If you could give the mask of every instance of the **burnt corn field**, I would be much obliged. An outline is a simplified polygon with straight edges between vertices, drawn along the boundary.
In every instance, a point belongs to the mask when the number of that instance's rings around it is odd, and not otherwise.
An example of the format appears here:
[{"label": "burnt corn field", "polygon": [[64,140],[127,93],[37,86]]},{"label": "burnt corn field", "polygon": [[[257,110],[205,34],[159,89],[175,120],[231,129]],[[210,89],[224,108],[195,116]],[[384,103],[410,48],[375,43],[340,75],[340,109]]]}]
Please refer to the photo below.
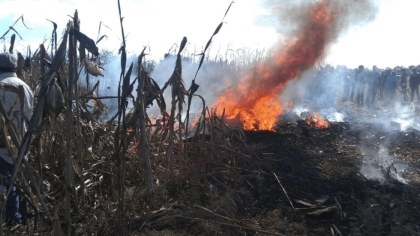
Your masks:
[{"label": "burnt corn field", "polygon": [[[18,188],[24,200],[24,225],[3,225],[1,235],[299,235],[420,235],[419,183],[420,132],[414,129],[398,130],[382,129],[381,124],[360,122],[359,116],[373,117],[382,113],[350,107],[347,103],[339,104],[351,114],[345,122],[331,122],[313,114],[306,116],[287,114],[288,120],[280,120],[272,131],[245,131],[239,126],[230,125],[224,110],[212,110],[201,95],[195,93],[199,87],[194,78],[190,88],[186,88],[182,75],[182,53],[187,43],[185,36],[180,42],[172,75],[162,87],[146,72],[144,49],[135,62],[128,65],[121,8],[118,3],[123,41],[120,49],[121,69],[117,96],[101,97],[97,89],[100,82],[93,85],[89,83],[92,76],[102,76],[98,44],[106,36],[101,36],[96,42],[81,32],[77,10],[68,24],[61,40],[57,38],[56,25],[49,45],[42,45],[32,54],[29,50],[26,56],[18,54],[17,75],[31,87],[36,96],[33,115],[26,135],[12,139],[8,145],[20,170],[13,174],[19,175]],[[203,65],[206,51],[222,26],[223,21],[217,27],[202,53],[195,76]],[[201,114],[195,119],[189,115],[193,99],[202,102]],[[106,117],[107,107],[104,99],[118,99],[116,112]],[[11,137],[15,131],[7,121],[7,114],[2,112],[2,127]],[[152,103],[160,108],[160,116],[154,119],[150,118],[148,110]],[[166,101],[162,93],[168,89],[171,93],[171,99]],[[14,35],[8,50],[13,53]],[[388,158],[386,164],[379,161],[384,155]],[[4,42],[10,30],[1,37]],[[28,162],[22,157],[29,152]],[[418,117],[419,110],[416,106],[415,112]],[[80,77],[82,70],[86,77]],[[126,107],[130,102],[132,109]],[[82,87],[81,80],[86,81]]]}]

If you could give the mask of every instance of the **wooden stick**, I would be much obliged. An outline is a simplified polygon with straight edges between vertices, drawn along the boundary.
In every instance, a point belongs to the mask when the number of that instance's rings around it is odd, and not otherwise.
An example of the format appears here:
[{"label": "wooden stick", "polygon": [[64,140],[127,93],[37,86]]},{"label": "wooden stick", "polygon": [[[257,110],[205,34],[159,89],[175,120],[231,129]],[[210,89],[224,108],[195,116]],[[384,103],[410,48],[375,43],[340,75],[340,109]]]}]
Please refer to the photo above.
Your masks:
[{"label": "wooden stick", "polygon": [[273,173],[275,177],[280,185],[286,196],[289,202],[293,209],[295,209],[295,208],[288,195],[286,191],[282,185],[279,179],[275,173]]},{"label": "wooden stick", "polygon": [[333,227],[337,233],[338,236],[342,236],[342,234],[334,224],[333,223]]},{"label": "wooden stick", "polygon": [[217,216],[226,220],[235,222],[235,220],[229,218],[218,214],[213,211],[212,211],[208,209],[198,205],[194,205],[194,206],[206,211],[213,214],[213,215]]}]

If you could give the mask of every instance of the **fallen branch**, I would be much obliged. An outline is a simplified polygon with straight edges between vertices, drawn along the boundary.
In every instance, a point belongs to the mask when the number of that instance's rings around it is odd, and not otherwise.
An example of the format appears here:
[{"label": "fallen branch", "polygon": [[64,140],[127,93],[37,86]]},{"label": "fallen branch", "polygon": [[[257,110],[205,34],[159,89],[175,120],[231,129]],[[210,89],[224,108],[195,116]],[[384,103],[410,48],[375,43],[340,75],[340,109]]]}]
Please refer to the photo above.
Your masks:
[{"label": "fallen branch", "polygon": [[279,179],[275,173],[273,173],[275,177],[280,185],[286,196],[289,202],[293,209],[295,209],[293,204],[290,199],[286,191],[282,185]]}]

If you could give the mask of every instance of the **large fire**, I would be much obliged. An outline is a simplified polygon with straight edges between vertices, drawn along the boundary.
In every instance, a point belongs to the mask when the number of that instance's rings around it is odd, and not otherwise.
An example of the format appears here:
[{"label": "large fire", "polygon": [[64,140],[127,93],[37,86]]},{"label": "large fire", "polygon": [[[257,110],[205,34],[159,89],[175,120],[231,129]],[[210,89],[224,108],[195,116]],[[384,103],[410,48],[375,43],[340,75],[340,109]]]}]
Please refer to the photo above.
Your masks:
[{"label": "large fire", "polygon": [[329,124],[320,114],[316,113],[314,114],[308,115],[306,118],[306,123],[311,126],[314,126],[321,129],[328,128],[331,126]]},{"label": "large fire", "polygon": [[226,119],[239,119],[243,124],[245,130],[273,130],[278,120],[278,117],[284,113],[283,109],[280,103],[280,91],[285,88],[288,82],[295,79],[300,73],[312,67],[320,58],[324,52],[328,42],[328,29],[335,20],[335,13],[330,6],[330,2],[326,0],[321,2],[315,3],[310,10],[307,19],[303,24],[300,31],[296,33],[293,40],[289,42],[278,52],[273,57],[255,65],[251,70],[244,74],[236,87],[226,90],[218,99],[214,104],[220,116],[225,107]]}]

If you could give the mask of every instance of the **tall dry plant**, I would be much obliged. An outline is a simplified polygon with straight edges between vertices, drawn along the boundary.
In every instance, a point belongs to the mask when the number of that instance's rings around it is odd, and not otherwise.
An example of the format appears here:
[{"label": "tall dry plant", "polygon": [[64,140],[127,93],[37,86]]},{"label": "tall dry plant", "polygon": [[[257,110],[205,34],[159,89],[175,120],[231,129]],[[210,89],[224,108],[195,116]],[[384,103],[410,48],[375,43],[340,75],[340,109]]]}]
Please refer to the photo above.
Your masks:
[{"label": "tall dry plant", "polygon": [[[194,81],[188,92],[185,88],[182,71],[182,54],[186,49],[187,39],[183,38],[178,49],[174,71],[162,89],[149,75],[144,68],[145,48],[137,60],[137,77],[131,80],[134,67],[132,63],[126,72],[127,56],[120,2],[118,2],[122,38],[121,55],[121,69],[118,96],[101,97],[93,91],[100,85],[81,87],[78,82],[80,74],[87,61],[94,61],[99,56],[96,44],[106,36],[99,37],[95,42],[81,32],[79,17],[76,10],[72,21],[68,24],[60,46],[50,54],[43,44],[33,55],[21,56],[18,70],[23,79],[36,91],[37,97],[36,104],[27,134],[14,144],[18,148],[16,165],[26,161],[22,158],[29,151],[32,141],[34,145],[31,163],[24,163],[27,172],[32,173],[28,180],[28,195],[35,192],[31,198],[34,206],[40,209],[33,222],[32,232],[48,229],[56,234],[61,234],[60,221],[65,222],[66,235],[74,234],[77,226],[76,222],[87,221],[85,234],[94,233],[101,235],[129,234],[128,230],[132,227],[133,214],[138,215],[148,212],[147,216],[152,217],[156,213],[155,209],[167,206],[170,193],[167,189],[178,180],[209,173],[213,166],[222,166],[239,165],[238,158],[251,165],[255,165],[255,155],[245,143],[243,134],[240,129],[229,127],[211,111],[207,110],[204,98],[196,93],[198,86]],[[65,95],[65,112],[54,117],[45,112],[46,101],[56,83]],[[194,128],[194,134],[188,138],[188,120],[192,97],[201,98],[203,106],[201,117]],[[107,124],[99,119],[106,108],[102,100],[107,98],[118,99],[118,112],[112,120],[118,118],[116,123],[111,122]],[[147,113],[147,108],[155,101],[161,109],[161,116],[153,123]],[[199,63],[196,75],[204,62],[205,54],[209,47],[212,39],[220,30],[223,24],[223,20],[218,26],[206,46]],[[162,93],[170,86],[172,90],[170,113],[166,111],[166,103]],[[141,189],[147,185],[147,192],[144,198],[148,200],[146,206],[142,205]],[[131,97],[134,101],[133,109],[126,114],[127,102]],[[187,101],[186,122],[182,121],[181,117]],[[134,83],[137,83],[137,96],[133,96]],[[160,193],[164,201],[160,201],[156,193]],[[164,180],[164,185],[159,184],[158,180]],[[87,85],[90,77],[86,72]],[[149,220],[145,218],[143,225]],[[229,11],[231,4],[225,14]]]},{"label": "tall dry plant", "polygon": [[[192,97],[197,90],[198,90],[199,86],[200,85],[196,84],[195,80],[200,69],[203,63],[206,53],[207,50],[210,46],[213,38],[220,30],[223,25],[223,21],[225,18],[231,7],[234,2],[233,0],[228,7],[222,19],[222,21],[217,27],[213,34],[208,41],[205,47],[203,52],[201,53],[201,57],[196,73],[189,89],[187,110],[186,114],[185,129],[185,136],[186,140],[188,138],[188,134],[189,116],[192,99]],[[185,151],[187,148],[187,143],[185,146]],[[188,155],[187,152],[186,155]],[[203,110],[205,109],[204,107]]]}]

